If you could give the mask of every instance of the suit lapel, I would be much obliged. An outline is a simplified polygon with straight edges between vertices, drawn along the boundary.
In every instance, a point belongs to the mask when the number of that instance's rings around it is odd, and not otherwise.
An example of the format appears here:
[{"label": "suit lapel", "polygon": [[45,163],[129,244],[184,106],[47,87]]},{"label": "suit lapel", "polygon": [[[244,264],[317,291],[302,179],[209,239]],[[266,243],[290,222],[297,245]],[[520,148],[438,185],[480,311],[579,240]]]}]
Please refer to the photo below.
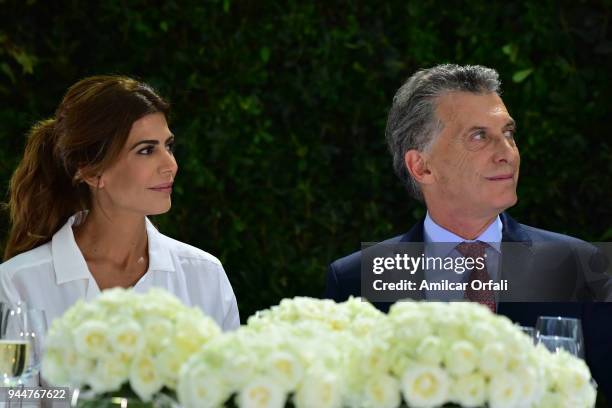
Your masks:
[{"label": "suit lapel", "polygon": [[[411,246],[411,250],[415,250],[416,256],[420,256],[420,254],[424,253],[424,217],[412,227],[400,240],[400,244],[413,243],[415,247]],[[425,300],[425,291],[420,290],[411,292],[412,296],[409,297],[414,300]],[[424,273],[421,267],[415,273],[412,280],[420,284],[424,279]]]},{"label": "suit lapel", "polygon": [[[503,225],[502,234],[502,246],[500,280],[504,279],[508,281],[508,291],[501,294],[499,301],[516,301],[521,299],[524,294],[520,288],[525,288],[525,282],[529,282],[533,277],[529,275],[532,273],[530,266],[533,259],[532,247],[533,243],[531,239],[522,226],[507,214],[503,212],[500,216]],[[514,291],[513,286],[516,288]]]}]

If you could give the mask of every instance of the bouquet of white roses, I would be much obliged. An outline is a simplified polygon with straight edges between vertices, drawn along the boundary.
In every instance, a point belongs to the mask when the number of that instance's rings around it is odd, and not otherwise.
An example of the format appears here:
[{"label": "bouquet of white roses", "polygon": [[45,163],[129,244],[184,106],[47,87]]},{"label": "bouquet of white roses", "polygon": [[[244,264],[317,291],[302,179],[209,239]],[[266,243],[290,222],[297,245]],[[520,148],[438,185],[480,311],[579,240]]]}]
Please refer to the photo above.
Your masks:
[{"label": "bouquet of white roses", "polygon": [[220,335],[220,329],[213,320],[205,316],[199,309],[186,307],[177,299],[162,289],[153,289],[145,294],[139,294],[131,290],[114,289],[105,291],[92,302],[79,301],[60,318],[53,321],[45,343],[46,348],[41,374],[51,384],[89,389],[97,395],[113,392],[127,386],[143,401],[150,401],[153,395],[164,389],[175,389],[180,368],[188,358],[210,340]]},{"label": "bouquet of white roses", "polygon": [[239,331],[213,340],[182,367],[178,389],[179,400],[187,408],[200,408],[237,405],[242,408],[280,408],[292,403],[297,408],[327,408],[356,407],[360,408],[431,407],[453,404],[468,407],[589,407],[594,405],[595,391],[590,381],[590,373],[584,362],[565,353],[554,354],[532,344],[531,340],[506,318],[492,314],[487,308],[471,303],[451,303],[402,302],[394,305],[388,315],[382,314],[368,303],[354,298],[340,304],[327,300],[297,298],[283,300],[280,305],[256,314]]},{"label": "bouquet of white roses", "polygon": [[566,353],[552,354],[542,346],[535,347],[531,339],[506,317],[493,314],[485,307],[472,303],[450,303],[402,302],[391,307],[387,322],[392,328],[387,338],[389,371],[399,382],[404,400],[410,407],[431,407],[452,403],[468,407],[488,406],[493,407],[590,407],[594,405],[596,396],[588,368],[583,361]]},{"label": "bouquet of white roses", "polygon": [[339,305],[332,301],[304,298],[284,299],[280,305],[258,313],[249,319],[248,324],[237,331],[212,341],[182,367],[178,389],[179,402],[186,408],[210,408],[236,403],[241,407],[284,407],[290,400],[298,407],[332,408],[344,405],[349,385],[347,380],[350,376],[346,359],[350,354],[347,349],[356,350],[360,344],[358,337],[367,335],[384,315],[369,304],[355,299]]}]

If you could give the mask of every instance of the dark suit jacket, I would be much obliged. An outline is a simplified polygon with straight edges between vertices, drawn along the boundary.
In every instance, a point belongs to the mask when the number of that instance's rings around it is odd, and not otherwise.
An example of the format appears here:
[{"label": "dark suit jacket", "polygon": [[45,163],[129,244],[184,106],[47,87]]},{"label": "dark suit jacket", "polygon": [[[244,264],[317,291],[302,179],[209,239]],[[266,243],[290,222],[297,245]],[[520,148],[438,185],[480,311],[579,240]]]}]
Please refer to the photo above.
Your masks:
[{"label": "dark suit jacket", "polygon": [[[594,377],[600,388],[607,396],[612,397],[612,303],[586,303],[591,300],[609,300],[612,287],[611,279],[589,279],[580,268],[580,262],[570,259],[559,268],[561,272],[574,279],[577,286],[572,296],[557,302],[520,303],[516,302],[500,302],[497,312],[522,325],[534,326],[538,317],[544,315],[576,317],[582,320],[585,343],[586,359]],[[335,261],[330,265],[326,281],[325,297],[339,302],[346,300],[350,296],[361,296],[361,250]],[[552,242],[585,243],[572,237],[523,225],[517,222],[504,212],[500,216],[503,225],[502,234],[502,242],[511,242],[522,243],[529,247],[540,242]],[[386,244],[417,242],[424,242],[423,219],[408,232],[385,241]],[[382,311],[387,312],[392,303],[373,303]],[[503,257],[502,271],[508,262],[521,262],[521,260]]]}]

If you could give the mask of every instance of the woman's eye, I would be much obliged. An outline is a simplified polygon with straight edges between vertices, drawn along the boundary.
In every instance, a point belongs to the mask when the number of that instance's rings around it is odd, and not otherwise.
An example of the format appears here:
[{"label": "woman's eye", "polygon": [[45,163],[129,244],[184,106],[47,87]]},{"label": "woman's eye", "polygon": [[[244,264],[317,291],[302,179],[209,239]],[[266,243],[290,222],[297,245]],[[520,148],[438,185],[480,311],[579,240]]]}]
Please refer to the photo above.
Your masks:
[{"label": "woman's eye", "polygon": [[154,150],[154,146],[151,145],[139,150],[138,153],[138,154],[143,155],[148,155],[152,154],[153,150]]},{"label": "woman's eye", "polygon": [[172,153],[174,153],[175,149],[175,142],[171,142],[166,145],[167,150],[171,152]]}]

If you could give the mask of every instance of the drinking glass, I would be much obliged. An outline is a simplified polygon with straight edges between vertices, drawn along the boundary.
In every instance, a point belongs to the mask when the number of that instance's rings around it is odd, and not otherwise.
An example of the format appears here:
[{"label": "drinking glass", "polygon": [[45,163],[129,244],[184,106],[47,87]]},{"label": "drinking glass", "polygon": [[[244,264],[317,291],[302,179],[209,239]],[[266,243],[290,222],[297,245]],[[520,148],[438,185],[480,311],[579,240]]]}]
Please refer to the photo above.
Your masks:
[{"label": "drinking glass", "polygon": [[24,318],[25,338],[29,340],[31,349],[29,364],[26,374],[30,376],[37,375],[40,371],[44,341],[47,330],[46,316],[44,311],[39,309],[28,309],[25,311]]},{"label": "drinking glass", "polygon": [[30,356],[31,344],[30,339],[26,336],[25,319],[25,310],[20,307],[12,309],[7,309],[3,310],[2,321],[2,326],[0,332],[0,372],[1,380],[4,386],[13,386],[22,384],[21,378],[26,371],[30,366]]},{"label": "drinking glass", "polygon": [[520,330],[524,333],[531,339],[533,343],[536,343],[535,329],[534,327],[526,326],[519,326]]},{"label": "drinking glass", "polygon": [[575,318],[560,317],[544,316],[540,316],[537,321],[536,326],[536,342],[539,343],[538,338],[542,336],[553,336],[571,339],[575,341],[577,349],[577,356],[584,359],[585,355],[583,334],[580,320]]},{"label": "drinking glass", "polygon": [[538,343],[542,344],[551,352],[555,353],[562,349],[575,356],[578,356],[578,346],[576,341],[572,338],[555,336],[542,335],[538,337]]}]

